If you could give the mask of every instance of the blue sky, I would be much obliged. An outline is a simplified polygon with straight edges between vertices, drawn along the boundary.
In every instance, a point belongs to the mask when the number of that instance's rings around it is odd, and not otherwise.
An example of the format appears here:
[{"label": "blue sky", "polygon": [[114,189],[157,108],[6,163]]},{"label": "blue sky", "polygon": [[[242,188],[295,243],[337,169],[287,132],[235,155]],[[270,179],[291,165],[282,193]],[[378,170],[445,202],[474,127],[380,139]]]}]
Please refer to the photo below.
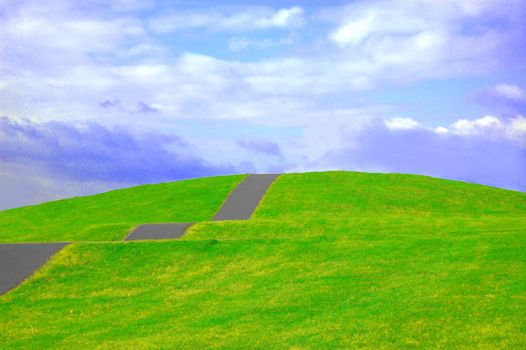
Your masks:
[{"label": "blue sky", "polygon": [[415,173],[461,180],[526,191],[526,4],[524,0],[486,0],[270,1],[257,3],[246,1],[24,1],[0,0],[0,209],[134,185],[193,177],[246,172],[291,172],[335,169]]}]

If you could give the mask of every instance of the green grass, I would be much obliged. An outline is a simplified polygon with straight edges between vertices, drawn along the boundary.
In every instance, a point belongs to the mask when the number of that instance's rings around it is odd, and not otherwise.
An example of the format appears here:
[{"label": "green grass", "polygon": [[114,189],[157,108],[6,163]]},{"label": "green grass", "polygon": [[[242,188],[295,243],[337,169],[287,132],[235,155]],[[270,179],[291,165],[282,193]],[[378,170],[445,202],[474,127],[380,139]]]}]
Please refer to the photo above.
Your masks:
[{"label": "green grass", "polygon": [[132,228],[141,223],[158,222],[195,222],[209,220],[219,208],[226,197],[244,177],[237,175],[195,179],[151,185],[146,185],[89,196],[50,202],[39,205],[0,211],[0,242],[42,242],[65,241],[99,241],[122,240]]},{"label": "green grass", "polygon": [[526,194],[470,184],[417,176],[329,172],[283,175],[274,183],[252,219],[245,221],[203,222],[193,227],[182,241],[90,242],[72,244],[59,253],[32,278],[0,298],[0,349],[48,348],[107,349],[223,348],[228,349],[266,348],[449,349],[526,349]]},{"label": "green grass", "polygon": [[451,181],[416,175],[388,174],[376,174],[338,171],[340,172],[329,172],[294,174],[280,177],[272,186],[273,190],[265,197],[256,215],[258,219],[296,220],[306,218],[329,218],[340,219],[379,215],[412,216],[448,215],[455,214],[478,216],[488,214],[523,215],[526,211],[526,194],[457,181]]},{"label": "green grass", "polygon": [[424,176],[395,174],[375,174],[351,172],[322,172],[318,173],[292,174],[279,177],[261,202],[254,216],[249,221],[225,222],[204,222],[192,227],[184,239],[233,239],[285,237],[340,236],[350,232],[354,234],[368,234],[372,231],[388,231],[392,234],[403,234],[408,230],[416,229],[419,236],[431,229],[434,236],[439,231],[449,233],[466,230],[488,230],[492,232],[509,229],[526,228],[526,194],[463,182],[443,180]]}]

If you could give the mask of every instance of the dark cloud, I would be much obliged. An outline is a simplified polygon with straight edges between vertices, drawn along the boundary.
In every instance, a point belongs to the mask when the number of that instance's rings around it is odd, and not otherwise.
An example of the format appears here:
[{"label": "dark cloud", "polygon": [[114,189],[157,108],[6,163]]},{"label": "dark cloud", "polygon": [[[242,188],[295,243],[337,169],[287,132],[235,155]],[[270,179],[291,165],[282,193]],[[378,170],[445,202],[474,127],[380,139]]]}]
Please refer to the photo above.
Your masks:
[{"label": "dark cloud", "polygon": [[485,184],[499,187],[526,191],[526,149],[515,142],[503,138],[471,137],[448,134],[438,134],[431,130],[421,128],[409,130],[389,130],[383,122],[378,122],[353,139],[353,144],[327,153],[311,165],[320,168],[331,168],[355,170],[409,173],[413,173]]},{"label": "dark cloud", "polygon": [[192,155],[192,150],[178,136],[161,134],[151,134],[136,135],[123,128],[110,129],[93,122],[81,127],[59,122],[36,123],[29,121],[19,123],[7,117],[1,117],[0,122],[0,161],[13,164],[28,164],[41,167],[56,176],[79,181],[100,181],[123,182],[134,184],[164,181],[229,173],[235,172],[231,166],[218,166],[212,165],[199,158]]},{"label": "dark cloud", "polygon": [[109,108],[117,106],[119,103],[119,101],[117,100],[104,100],[106,101],[101,101],[99,104],[100,107],[105,108]]},{"label": "dark cloud", "polygon": [[143,102],[138,102],[137,107],[138,112],[143,113],[155,113],[159,110]]},{"label": "dark cloud", "polygon": [[246,141],[240,140],[236,143],[243,148],[256,153],[261,154],[265,154],[265,155],[281,157],[281,151],[278,145],[274,142],[266,140],[250,140]]}]

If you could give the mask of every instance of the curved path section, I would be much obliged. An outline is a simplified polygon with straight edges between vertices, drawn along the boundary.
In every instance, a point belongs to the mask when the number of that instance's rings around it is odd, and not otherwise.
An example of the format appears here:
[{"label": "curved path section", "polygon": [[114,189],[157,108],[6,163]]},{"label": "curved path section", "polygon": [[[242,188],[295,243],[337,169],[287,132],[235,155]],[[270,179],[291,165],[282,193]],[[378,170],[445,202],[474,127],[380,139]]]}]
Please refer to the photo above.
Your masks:
[{"label": "curved path section", "polygon": [[0,244],[0,295],[15,287],[34,272],[38,268],[44,264],[50,257],[69,243],[38,243],[36,244]]},{"label": "curved path section", "polygon": [[[214,221],[231,220],[248,220],[255,210],[257,206],[272,183],[280,174],[251,174],[244,179],[230,194],[212,220]],[[153,224],[145,224],[137,226],[124,240],[138,240],[159,239],[180,238],[193,223],[161,223]]]}]

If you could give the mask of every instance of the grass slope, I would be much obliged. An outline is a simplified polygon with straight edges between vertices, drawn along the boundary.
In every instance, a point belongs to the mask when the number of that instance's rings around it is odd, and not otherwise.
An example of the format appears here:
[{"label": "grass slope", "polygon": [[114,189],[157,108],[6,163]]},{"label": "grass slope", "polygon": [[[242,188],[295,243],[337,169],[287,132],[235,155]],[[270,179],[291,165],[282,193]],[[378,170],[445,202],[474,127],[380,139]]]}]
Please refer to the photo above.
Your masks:
[{"label": "grass slope", "polygon": [[274,183],[252,219],[245,222],[203,223],[196,225],[184,240],[174,241],[77,243],[66,248],[32,278],[0,299],[0,343],[3,348],[106,348],[119,349],[176,348],[254,348],[477,349],[523,349],[526,345],[526,194],[418,176],[329,172],[283,175]]},{"label": "grass slope", "polygon": [[414,229],[421,235],[430,229],[434,236],[437,230],[447,232],[470,230],[488,230],[495,232],[507,229],[526,228],[526,194],[479,185],[415,175],[391,174],[376,174],[352,172],[323,172],[319,173],[292,174],[279,177],[265,196],[251,220],[234,222],[204,222],[193,227],[183,239],[233,239],[287,237],[340,236],[350,232],[355,235],[380,230],[393,234],[415,233]]},{"label": "grass slope", "polygon": [[39,205],[0,211],[0,242],[41,242],[64,241],[97,241],[122,240],[133,227],[141,223],[158,222],[194,222],[208,220],[214,215],[226,197],[245,176],[221,176],[141,186],[94,195],[50,202]]}]

